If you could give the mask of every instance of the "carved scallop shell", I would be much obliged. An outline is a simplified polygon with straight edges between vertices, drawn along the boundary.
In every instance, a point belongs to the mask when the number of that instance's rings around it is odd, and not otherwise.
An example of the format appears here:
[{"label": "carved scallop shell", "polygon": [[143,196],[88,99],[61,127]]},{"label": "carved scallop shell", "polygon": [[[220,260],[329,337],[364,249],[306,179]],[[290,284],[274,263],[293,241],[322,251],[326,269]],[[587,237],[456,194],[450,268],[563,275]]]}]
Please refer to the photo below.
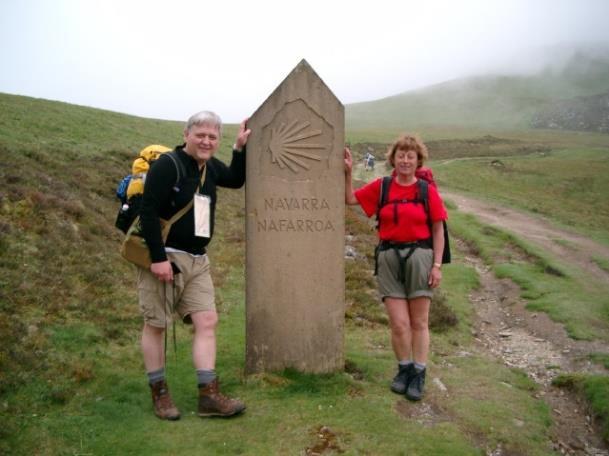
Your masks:
[{"label": "carved scallop shell", "polygon": [[318,129],[305,131],[312,124],[307,121],[301,122],[297,119],[288,124],[282,123],[271,130],[271,139],[269,145],[272,163],[276,163],[281,169],[288,168],[295,173],[298,173],[299,167],[306,170],[310,169],[307,160],[322,161],[321,157],[309,151],[317,149],[324,149],[325,145],[305,142],[307,139],[322,135],[322,131]]}]

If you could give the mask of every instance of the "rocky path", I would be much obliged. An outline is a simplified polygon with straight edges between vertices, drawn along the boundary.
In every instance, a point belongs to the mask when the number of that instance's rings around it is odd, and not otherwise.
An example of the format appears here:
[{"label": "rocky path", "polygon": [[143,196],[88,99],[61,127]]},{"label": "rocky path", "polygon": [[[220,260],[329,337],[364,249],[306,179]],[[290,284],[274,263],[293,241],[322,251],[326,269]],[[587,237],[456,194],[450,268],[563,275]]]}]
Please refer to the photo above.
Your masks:
[{"label": "rocky path", "polygon": [[[591,363],[587,355],[592,352],[607,351],[609,347],[599,342],[576,341],[568,337],[561,324],[553,323],[545,313],[533,313],[526,310],[524,301],[519,298],[520,289],[509,280],[500,280],[476,257],[467,255],[464,260],[477,270],[482,287],[470,296],[476,312],[475,334],[478,347],[501,359],[505,365],[521,369],[540,386],[538,395],[551,407],[553,419],[552,439],[555,451],[559,454],[580,455],[609,455],[609,450],[600,437],[593,418],[579,398],[562,389],[552,386],[552,381],[559,373],[578,372],[608,374],[604,369]],[[500,451],[493,455],[501,455]]]},{"label": "rocky path", "polygon": [[[609,353],[609,345],[600,341],[578,341],[571,339],[561,325],[552,321],[546,314],[527,311],[518,286],[508,280],[500,280],[475,256],[467,255],[465,260],[477,270],[482,287],[470,296],[477,315],[475,331],[479,346],[502,360],[507,366],[519,368],[526,372],[540,387],[539,395],[548,403],[552,411],[554,425],[552,435],[555,450],[559,453],[573,455],[609,455],[609,449],[600,437],[592,416],[580,399],[565,390],[552,386],[552,380],[561,373],[597,373],[609,375],[605,369],[590,362],[588,354],[596,352]],[[592,261],[592,256],[599,255],[609,258],[609,248],[577,234],[557,228],[547,221],[516,210],[496,206],[459,194],[443,192],[444,197],[455,202],[460,211],[476,215],[482,222],[507,230],[558,257],[565,258],[591,276],[604,281],[609,280],[609,274]]]}]

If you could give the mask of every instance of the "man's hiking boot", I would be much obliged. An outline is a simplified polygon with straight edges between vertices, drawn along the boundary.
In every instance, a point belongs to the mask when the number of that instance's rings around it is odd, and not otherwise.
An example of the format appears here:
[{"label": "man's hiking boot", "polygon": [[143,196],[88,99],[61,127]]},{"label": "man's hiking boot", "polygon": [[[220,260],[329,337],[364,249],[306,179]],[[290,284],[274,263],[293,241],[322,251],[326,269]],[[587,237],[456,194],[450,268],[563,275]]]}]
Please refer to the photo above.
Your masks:
[{"label": "man's hiking boot", "polygon": [[419,371],[417,371],[413,366],[414,373],[407,387],[406,392],[406,397],[413,401],[417,401],[421,400],[423,395],[425,382],[426,372],[425,368]]},{"label": "man's hiking boot", "polygon": [[172,401],[166,382],[162,380],[150,385],[155,415],[161,419],[174,420],[178,420],[180,417],[180,413]]},{"label": "man's hiking boot", "polygon": [[219,390],[218,379],[216,378],[210,383],[199,387],[199,392],[198,415],[201,417],[208,417],[212,416],[229,417],[240,413],[246,409],[245,404],[237,400],[228,398],[220,393]]},{"label": "man's hiking boot", "polygon": [[412,363],[405,366],[399,365],[398,372],[394,378],[390,387],[392,392],[399,394],[404,394],[406,391],[409,383],[414,374],[414,366]]}]

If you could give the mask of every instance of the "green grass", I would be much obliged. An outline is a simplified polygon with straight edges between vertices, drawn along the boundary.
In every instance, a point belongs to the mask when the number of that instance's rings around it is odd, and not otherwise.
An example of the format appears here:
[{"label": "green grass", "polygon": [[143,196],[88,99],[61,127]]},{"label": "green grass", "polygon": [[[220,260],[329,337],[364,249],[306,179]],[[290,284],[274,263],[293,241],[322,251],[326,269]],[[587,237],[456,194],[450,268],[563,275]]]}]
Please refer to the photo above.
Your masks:
[{"label": "green grass", "polygon": [[[102,342],[123,344],[133,324],[140,323],[133,306],[133,271],[120,258],[117,251],[121,235],[113,225],[118,203],[113,195],[119,180],[130,171],[132,161],[139,150],[152,142],[172,145],[181,142],[182,124],[152,120],[43,100],[0,94],[0,149],[5,165],[0,170],[0,175],[7,184],[0,191],[0,331],[3,340],[13,341],[0,347],[0,394],[10,391],[38,376],[47,381],[79,369],[79,356],[68,351],[53,349],[56,342],[62,347],[69,341],[92,336],[78,331],[92,323]],[[232,138],[224,140],[220,154],[226,156],[232,144]],[[234,136],[235,126],[227,126],[225,135]]]},{"label": "green grass", "polygon": [[450,226],[451,232],[466,242],[473,253],[480,256],[487,264],[491,265],[496,275],[501,278],[509,278],[520,286],[523,298],[527,300],[527,309],[546,312],[556,321],[563,323],[571,337],[579,339],[609,339],[609,304],[607,285],[582,276],[567,265],[548,257],[538,249],[499,229],[482,224],[473,216],[457,212],[451,213]]},{"label": "green grass", "polygon": [[599,418],[601,422],[603,435],[606,440],[609,440],[609,377],[598,375],[562,375],[556,378],[553,383],[557,386],[562,387],[569,388],[584,396],[589,404],[594,415]]},{"label": "green grass", "polygon": [[606,202],[609,197],[609,158],[608,147],[593,149],[589,148],[577,149],[573,148],[520,157],[501,157],[501,166],[493,166],[493,159],[465,160],[449,162],[445,165],[434,166],[434,173],[442,187],[450,188],[511,206],[518,207],[549,218],[608,244],[609,209]]},{"label": "green grass", "polygon": [[[179,135],[183,127],[183,123],[140,118],[113,112],[99,110],[57,102],[5,94],[0,94],[0,143],[9,148],[18,147],[20,154],[27,153],[52,162],[52,158],[46,156],[50,153],[56,153],[74,160],[88,156],[96,152],[110,153],[115,156],[118,151],[136,152],[147,145],[158,143],[171,145],[180,140]],[[147,138],[147,142],[142,145],[142,138]]]},{"label": "green grass", "polygon": [[609,353],[593,353],[591,354],[590,355],[590,359],[594,362],[598,364],[602,365],[607,369],[609,369]]},{"label": "green grass", "polygon": [[[118,452],[125,454],[200,454],[298,454],[320,445],[319,429],[327,428],[332,435],[334,448],[347,454],[441,454],[474,455],[501,442],[504,447],[530,454],[543,454],[548,429],[547,408],[530,394],[536,389],[524,376],[483,357],[460,358],[454,354],[471,343],[468,321],[472,311],[466,295],[477,282],[472,268],[456,265],[446,270],[447,300],[459,315],[459,327],[446,328],[434,334],[433,373],[445,382],[451,393],[447,398],[429,385],[428,400],[437,410],[434,425],[422,424],[407,414],[416,413],[417,407],[388,391],[387,384],[395,366],[385,325],[373,324],[362,326],[349,319],[347,325],[346,355],[350,369],[331,375],[313,375],[290,371],[244,377],[242,372],[245,340],[243,266],[239,262],[243,247],[228,242],[242,227],[229,211],[222,211],[219,222],[223,228],[211,251],[215,279],[222,285],[218,292],[220,314],[218,368],[226,392],[241,397],[249,406],[244,416],[229,420],[202,420],[195,416],[195,380],[190,361],[190,332],[180,324],[177,328],[177,356],[169,349],[168,376],[175,400],[182,410],[183,419],[175,423],[162,422],[153,416],[138,346],[139,322],[133,321],[126,330],[128,336],[120,342],[104,341],[95,325],[82,323],[55,327],[49,330],[51,340],[64,361],[62,373],[56,371],[53,382],[37,376],[4,397],[3,419],[8,423],[4,436],[5,451],[42,454],[106,454]],[[225,192],[222,196],[230,206],[242,200],[242,192]],[[526,441],[521,442],[522,431],[512,419],[513,414],[528,423]],[[486,407],[480,408],[480,394],[490,400]],[[135,301],[130,299],[131,313],[137,313]],[[219,278],[217,265],[225,278]],[[235,429],[239,429],[239,438],[235,438]]]},{"label": "green grass", "polygon": [[607,272],[609,272],[609,259],[607,258],[602,257],[598,256],[594,256],[592,259],[600,268]]}]

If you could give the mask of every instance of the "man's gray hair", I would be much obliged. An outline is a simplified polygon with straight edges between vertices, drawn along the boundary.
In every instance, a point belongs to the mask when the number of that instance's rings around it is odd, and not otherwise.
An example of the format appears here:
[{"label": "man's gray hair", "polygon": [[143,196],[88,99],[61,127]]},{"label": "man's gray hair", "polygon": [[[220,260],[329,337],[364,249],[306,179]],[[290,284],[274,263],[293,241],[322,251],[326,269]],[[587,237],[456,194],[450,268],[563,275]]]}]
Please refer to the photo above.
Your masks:
[{"label": "man's gray hair", "polygon": [[186,124],[186,130],[190,131],[194,125],[200,125],[204,125],[203,124],[217,127],[218,131],[221,136],[222,130],[222,121],[220,117],[215,113],[210,111],[200,111],[189,118]]}]

